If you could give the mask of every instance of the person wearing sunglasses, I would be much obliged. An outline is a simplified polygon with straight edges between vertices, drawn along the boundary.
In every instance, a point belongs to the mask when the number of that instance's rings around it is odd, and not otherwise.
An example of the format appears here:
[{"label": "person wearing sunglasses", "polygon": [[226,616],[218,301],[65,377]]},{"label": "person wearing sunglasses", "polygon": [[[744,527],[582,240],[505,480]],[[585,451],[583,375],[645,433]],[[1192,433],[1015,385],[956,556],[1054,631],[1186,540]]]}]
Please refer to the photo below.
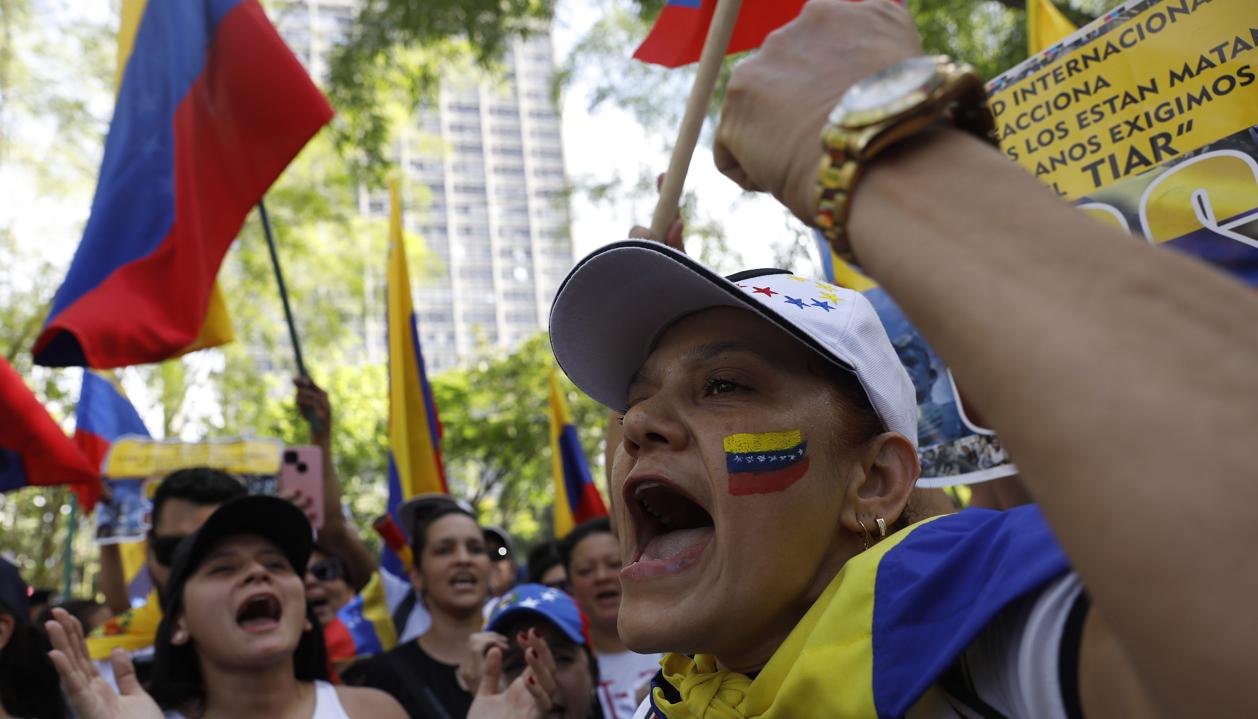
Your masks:
[{"label": "person wearing sunglasses", "polygon": [[325,626],[334,619],[341,608],[351,601],[355,593],[347,578],[348,574],[343,560],[326,548],[316,543],[313,548],[305,573],[304,580],[307,600],[321,625]]},{"label": "person wearing sunglasses", "polygon": [[147,538],[146,568],[155,589],[144,605],[119,613],[88,636],[87,645],[90,656],[96,662],[103,676],[112,683],[112,672],[108,658],[113,648],[121,648],[130,654],[141,682],[147,677],[151,667],[155,637],[162,615],[161,606],[164,601],[176,548],[183,539],[197,531],[217,508],[228,501],[246,495],[246,489],[236,478],[220,470],[201,467],[175,471],[162,480],[153,495],[151,526]]}]

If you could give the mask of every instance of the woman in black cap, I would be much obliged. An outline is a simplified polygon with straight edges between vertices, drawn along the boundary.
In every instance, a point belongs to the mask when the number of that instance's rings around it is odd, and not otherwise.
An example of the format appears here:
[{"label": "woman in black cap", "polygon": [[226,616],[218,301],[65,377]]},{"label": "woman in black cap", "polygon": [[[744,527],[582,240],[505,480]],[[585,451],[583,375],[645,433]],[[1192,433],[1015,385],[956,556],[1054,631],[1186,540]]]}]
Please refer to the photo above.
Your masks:
[{"label": "woman in black cap", "polygon": [[399,706],[384,693],[369,689],[334,687],[327,682],[326,656],[318,623],[304,599],[303,573],[312,547],[312,532],[306,517],[294,505],[274,497],[252,496],[230,501],[215,511],[198,532],[181,543],[175,555],[162,623],[158,629],[154,675],[148,695],[139,685],[129,658],[118,650],[111,657],[120,695],[107,686],[88,657],[79,623],[64,611],[54,610],[56,621],[46,624],[55,649],[50,654],[75,711],[84,719],[111,719],[130,717],[235,717],[307,716],[316,719],[404,716]]}]

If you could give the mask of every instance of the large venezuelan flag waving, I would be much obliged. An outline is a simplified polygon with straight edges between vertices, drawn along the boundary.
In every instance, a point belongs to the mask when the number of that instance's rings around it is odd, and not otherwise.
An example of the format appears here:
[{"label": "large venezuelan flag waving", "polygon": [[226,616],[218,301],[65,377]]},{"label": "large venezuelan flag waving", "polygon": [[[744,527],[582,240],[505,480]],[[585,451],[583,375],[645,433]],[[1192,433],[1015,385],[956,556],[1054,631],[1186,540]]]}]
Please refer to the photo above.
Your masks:
[{"label": "large venezuelan flag waving", "polygon": [[330,119],[333,111],[267,19],[257,0],[149,0],[124,7],[124,21],[135,22],[134,40],[126,60],[91,213],[84,236],[34,349],[36,363],[51,366],[115,367],[157,361],[223,341],[221,301],[212,301],[218,267],[250,210],[307,141]]},{"label": "large venezuelan flag waving", "polygon": [[28,486],[43,486],[65,484],[81,485],[99,483],[98,473],[57,424],[15,371],[4,359],[0,358],[0,425],[0,493]]},{"label": "large venezuelan flag waving", "polygon": [[[123,435],[151,436],[135,408],[110,380],[93,372],[85,370],[77,408],[74,441],[92,466],[99,469],[112,443]],[[83,486],[79,493],[79,501],[85,511],[90,513],[99,499],[99,483]]]},{"label": "large venezuelan flag waving", "polygon": [[561,538],[570,532],[578,524],[598,517],[607,516],[608,512],[588,469],[588,464],[580,444],[568,405],[559,382],[556,372],[552,366],[549,377],[550,439],[555,494],[554,527],[556,537]]},{"label": "large venezuelan flag waving", "polygon": [[[440,451],[441,426],[425,370],[412,302],[400,205],[396,182],[390,184],[391,204],[390,237],[387,272],[387,294],[389,369],[389,442],[388,511],[394,515],[401,504],[418,493],[448,493]],[[390,569],[400,568],[395,556],[390,551],[385,557]]]}]

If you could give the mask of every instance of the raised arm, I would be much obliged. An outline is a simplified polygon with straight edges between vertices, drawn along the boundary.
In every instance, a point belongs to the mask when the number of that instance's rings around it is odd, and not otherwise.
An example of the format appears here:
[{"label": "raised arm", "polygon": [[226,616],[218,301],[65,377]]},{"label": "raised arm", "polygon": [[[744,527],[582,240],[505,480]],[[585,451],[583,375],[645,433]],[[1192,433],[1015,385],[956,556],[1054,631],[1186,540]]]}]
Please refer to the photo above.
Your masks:
[{"label": "raised arm", "polygon": [[340,557],[346,564],[350,583],[355,591],[361,591],[377,568],[377,562],[359,536],[355,528],[346,521],[341,506],[342,496],[333,458],[331,439],[333,419],[330,401],[326,392],[307,377],[296,377],[294,381],[297,407],[305,417],[314,416],[319,427],[310,426],[310,442],[321,448],[323,457],[323,487],[324,523],[318,534],[318,541]]},{"label": "raised arm", "polygon": [[[1258,642],[1258,626],[1250,620],[1258,576],[1251,549],[1258,545],[1253,431],[1258,421],[1258,296],[1204,264],[1116,233],[1068,206],[994,149],[955,130],[937,130],[872,163],[857,187],[849,229],[855,254],[864,268],[888,290],[951,368],[1017,461],[1023,480],[1048,517],[1121,649],[1111,661],[1132,663],[1145,691],[1170,714],[1194,715],[1207,697],[1213,716],[1252,713],[1256,692],[1249,665]],[[798,21],[773,35],[757,57],[740,65],[732,80],[718,133],[718,163],[743,185],[770,191],[805,222],[814,217],[818,137],[828,111],[849,85],[874,71],[920,51],[908,14],[890,2],[813,0]]]}]

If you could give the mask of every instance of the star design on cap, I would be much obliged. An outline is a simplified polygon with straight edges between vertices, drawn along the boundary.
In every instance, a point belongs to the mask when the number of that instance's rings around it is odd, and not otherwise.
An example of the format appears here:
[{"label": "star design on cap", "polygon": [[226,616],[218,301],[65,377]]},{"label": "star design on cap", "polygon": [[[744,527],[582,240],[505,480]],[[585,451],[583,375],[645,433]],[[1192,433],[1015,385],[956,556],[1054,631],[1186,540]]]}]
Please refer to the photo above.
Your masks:
[{"label": "star design on cap", "polygon": [[836,304],[842,301],[835,293],[831,292],[820,292],[819,296],[832,302]]},{"label": "star design on cap", "polygon": [[834,308],[827,302],[813,299],[810,306],[815,306],[820,308],[826,311],[827,313]]},{"label": "star design on cap", "polygon": [[801,309],[806,309],[808,306],[800,299],[789,296],[786,296],[786,303],[794,305]]},{"label": "star design on cap", "polygon": [[529,597],[520,602],[518,606],[524,607],[530,609],[535,609],[542,603],[533,597]]},{"label": "star design on cap", "polygon": [[765,296],[771,297],[778,293],[774,292],[771,288],[767,287],[753,287],[753,293],[757,293],[767,295]]},{"label": "star design on cap", "polygon": [[548,589],[540,594],[541,600],[545,602],[551,602],[556,601],[559,597],[559,593],[552,589]]}]

